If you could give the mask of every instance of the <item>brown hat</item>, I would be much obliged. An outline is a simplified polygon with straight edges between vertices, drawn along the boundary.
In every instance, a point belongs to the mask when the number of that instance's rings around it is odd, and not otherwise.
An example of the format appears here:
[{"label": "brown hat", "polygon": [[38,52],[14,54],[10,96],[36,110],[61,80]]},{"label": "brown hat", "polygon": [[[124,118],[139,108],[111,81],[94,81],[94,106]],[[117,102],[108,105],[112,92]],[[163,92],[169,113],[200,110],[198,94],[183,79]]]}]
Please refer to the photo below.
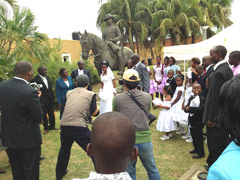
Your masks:
[{"label": "brown hat", "polygon": [[107,14],[104,19],[104,21],[105,21],[110,18],[113,18],[111,19],[115,20],[114,16],[110,14]]}]

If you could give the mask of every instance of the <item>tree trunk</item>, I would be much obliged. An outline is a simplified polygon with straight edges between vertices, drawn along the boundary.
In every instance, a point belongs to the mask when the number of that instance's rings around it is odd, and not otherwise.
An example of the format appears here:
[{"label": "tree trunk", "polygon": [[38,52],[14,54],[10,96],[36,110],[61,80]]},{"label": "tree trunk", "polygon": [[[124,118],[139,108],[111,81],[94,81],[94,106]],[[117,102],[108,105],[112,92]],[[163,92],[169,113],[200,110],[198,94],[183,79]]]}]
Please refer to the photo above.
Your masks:
[{"label": "tree trunk", "polygon": [[137,54],[139,54],[140,53],[139,48],[139,37],[137,33],[136,32],[135,39],[136,37],[136,42]]},{"label": "tree trunk", "polygon": [[128,39],[130,47],[130,50],[131,48],[134,53],[135,51],[135,50],[133,42],[132,29],[131,24],[129,27]]},{"label": "tree trunk", "polygon": [[153,49],[154,48],[150,47],[152,59],[154,60],[155,59]]}]

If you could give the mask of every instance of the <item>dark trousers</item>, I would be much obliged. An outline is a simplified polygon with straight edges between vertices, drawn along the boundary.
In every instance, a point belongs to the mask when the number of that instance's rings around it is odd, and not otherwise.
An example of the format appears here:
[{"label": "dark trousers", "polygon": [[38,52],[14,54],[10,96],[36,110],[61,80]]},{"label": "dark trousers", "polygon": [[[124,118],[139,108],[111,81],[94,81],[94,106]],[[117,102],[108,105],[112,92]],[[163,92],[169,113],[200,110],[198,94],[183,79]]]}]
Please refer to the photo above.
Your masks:
[{"label": "dark trousers", "polygon": [[8,148],[6,151],[8,155],[10,164],[11,166],[13,177],[14,180],[39,180],[39,163],[40,159],[41,147],[37,147],[37,148],[18,149]]},{"label": "dark trousers", "polygon": [[208,127],[207,128],[207,140],[209,152],[209,157],[208,155],[207,162],[209,167],[215,162],[224,150],[228,145],[230,142],[229,136],[225,129],[221,127],[216,127],[216,126],[212,128]]},{"label": "dark trousers", "polygon": [[56,168],[56,175],[57,179],[61,179],[61,178],[65,173],[66,172],[69,161],[71,149],[72,145],[74,141],[85,151],[88,144],[89,142],[90,144],[90,137],[91,133],[89,129],[84,127],[64,126],[62,126],[60,135],[61,137],[61,147],[58,156],[58,160]]},{"label": "dark trousers", "polygon": [[190,132],[193,140],[193,143],[194,149],[199,156],[204,156],[205,153],[204,152],[203,137],[203,132],[202,128],[190,128]]},{"label": "dark trousers", "polygon": [[[55,119],[54,110],[54,106],[51,104],[47,106],[43,106],[43,119],[44,123],[43,121],[44,130],[47,130],[55,128]],[[48,125],[48,121],[50,125],[49,127]],[[47,117],[48,114],[48,119]]]}]

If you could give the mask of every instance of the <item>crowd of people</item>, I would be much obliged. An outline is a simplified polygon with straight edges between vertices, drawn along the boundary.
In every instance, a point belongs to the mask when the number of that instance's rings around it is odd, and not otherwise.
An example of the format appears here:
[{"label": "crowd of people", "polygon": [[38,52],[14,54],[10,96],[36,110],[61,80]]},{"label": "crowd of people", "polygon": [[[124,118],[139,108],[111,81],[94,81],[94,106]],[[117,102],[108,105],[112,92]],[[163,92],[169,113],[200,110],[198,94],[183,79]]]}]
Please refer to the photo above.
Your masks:
[{"label": "crowd of people", "polygon": [[[111,180],[136,180],[136,164],[138,155],[147,172],[148,178],[152,180],[161,180],[154,158],[153,148],[149,126],[152,122],[151,105],[155,109],[159,108],[159,115],[156,125],[156,130],[165,133],[160,139],[167,142],[174,136],[173,131],[183,135],[182,138],[193,143],[193,149],[188,153],[193,154],[192,158],[197,159],[205,156],[203,139],[203,129],[206,125],[207,142],[209,154],[205,168],[209,170],[208,179],[238,179],[237,165],[239,157],[240,137],[238,116],[240,113],[238,95],[240,83],[240,51],[230,52],[229,61],[225,60],[228,50],[223,46],[215,46],[210,51],[210,55],[203,56],[202,61],[195,57],[190,60],[190,67],[186,73],[181,71],[174,57],[165,57],[162,63],[160,55],[156,59],[156,64],[150,69],[145,60],[140,61],[140,56],[134,53],[128,63],[128,68],[123,75],[123,93],[117,94],[114,74],[106,61],[102,61],[101,87],[98,94],[100,101],[100,107],[97,106],[97,95],[92,91],[90,71],[86,70],[83,60],[78,62],[78,69],[73,70],[70,77],[66,68],[60,69],[59,76],[56,82],[56,95],[57,103],[60,109],[60,135],[61,145],[57,159],[56,172],[56,179],[61,180],[66,174],[73,142],[77,143],[87,154],[92,160],[96,172],[91,172],[88,180],[98,179]],[[41,135],[39,124],[43,122],[44,130],[43,134],[47,134],[51,130],[58,130],[55,125],[54,102],[54,95],[46,67],[42,65],[38,69],[38,75],[33,78],[33,72],[32,65],[25,61],[18,61],[15,66],[15,77],[11,80],[5,81],[0,84],[1,132],[2,145],[5,146],[11,167],[14,180],[39,180],[39,162],[41,158]],[[91,116],[99,116],[93,123]],[[93,124],[91,132],[88,127],[89,123]],[[231,166],[226,166],[227,162],[232,162]]]}]

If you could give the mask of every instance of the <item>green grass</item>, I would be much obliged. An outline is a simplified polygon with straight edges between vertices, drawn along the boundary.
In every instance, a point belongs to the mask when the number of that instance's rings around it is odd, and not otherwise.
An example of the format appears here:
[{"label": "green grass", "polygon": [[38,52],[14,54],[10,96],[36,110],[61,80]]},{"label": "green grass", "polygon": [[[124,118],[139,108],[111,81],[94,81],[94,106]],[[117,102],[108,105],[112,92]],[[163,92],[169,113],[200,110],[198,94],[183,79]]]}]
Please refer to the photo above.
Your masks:
[{"label": "green grass", "polygon": [[[164,134],[156,131],[156,121],[150,126],[150,130],[152,134],[152,141],[154,148],[154,154],[157,167],[163,180],[175,180],[182,176],[188,169],[191,165],[195,164],[203,166],[205,164],[206,158],[195,160],[192,159],[188,151],[193,150],[192,143],[186,143],[185,140],[181,139],[181,136],[174,133],[172,138],[167,141],[163,141],[159,138]],[[45,160],[41,161],[40,170],[40,180],[55,180],[55,169],[57,161],[58,152],[60,147],[60,130],[56,131],[51,131],[47,134],[42,136],[43,141],[42,148],[42,156],[46,156]],[[90,159],[80,147],[74,142],[71,152],[71,156],[70,161],[68,167],[68,173],[63,179],[70,179],[76,177],[81,178],[85,178],[89,176],[89,172],[94,170],[93,164]],[[8,172],[6,174],[0,175],[0,179],[7,180],[11,180],[12,178],[11,169],[8,163],[8,159],[5,152],[1,151],[0,154],[0,167],[1,167]],[[147,174],[139,159],[138,158],[137,169],[137,180],[147,180]],[[93,85],[93,91],[98,92],[101,84]],[[59,112],[56,112],[56,126],[59,127]],[[151,111],[151,112],[158,117],[160,109],[156,109]],[[205,143],[205,150],[207,153],[207,148]],[[43,128],[41,125],[41,130],[43,133]]]}]

